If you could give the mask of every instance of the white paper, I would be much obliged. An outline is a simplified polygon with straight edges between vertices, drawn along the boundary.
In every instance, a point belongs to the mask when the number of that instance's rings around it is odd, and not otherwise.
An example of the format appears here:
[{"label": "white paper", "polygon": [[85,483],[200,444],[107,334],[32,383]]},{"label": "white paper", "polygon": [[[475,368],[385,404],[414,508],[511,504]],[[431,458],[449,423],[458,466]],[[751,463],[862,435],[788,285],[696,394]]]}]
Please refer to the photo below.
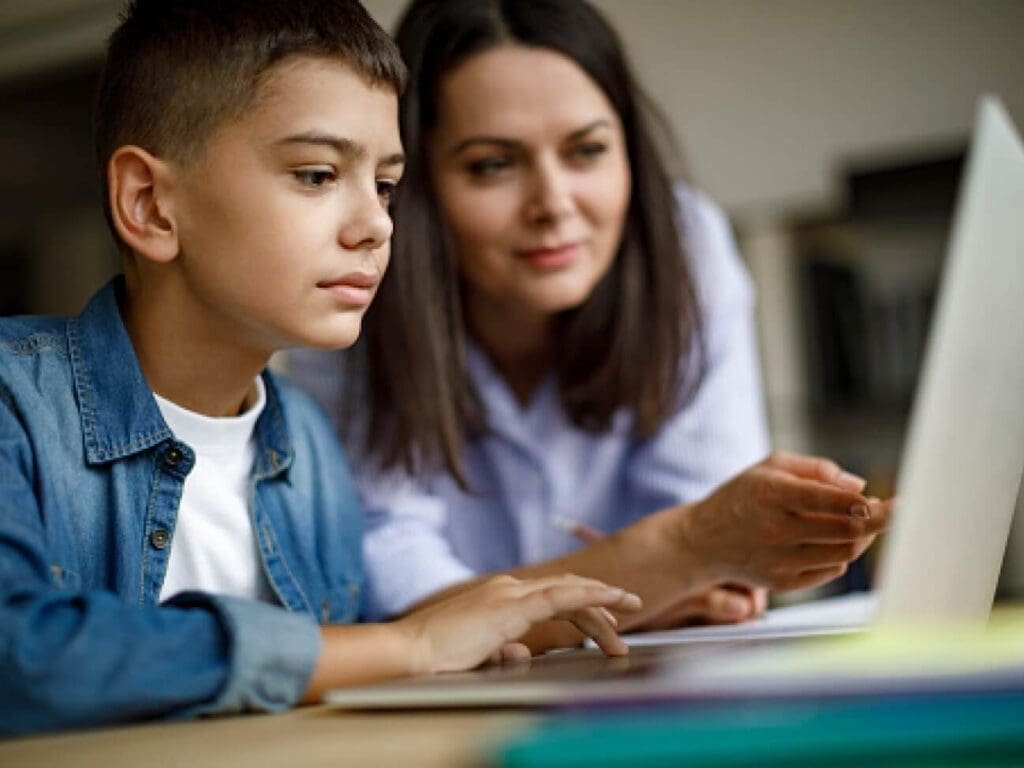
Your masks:
[{"label": "white paper", "polygon": [[749,639],[766,639],[780,637],[796,637],[847,633],[865,628],[871,622],[878,601],[872,592],[858,592],[796,605],[768,610],[763,617],[739,624],[688,627],[671,630],[626,634],[621,637],[631,648],[648,645],[677,644]]}]

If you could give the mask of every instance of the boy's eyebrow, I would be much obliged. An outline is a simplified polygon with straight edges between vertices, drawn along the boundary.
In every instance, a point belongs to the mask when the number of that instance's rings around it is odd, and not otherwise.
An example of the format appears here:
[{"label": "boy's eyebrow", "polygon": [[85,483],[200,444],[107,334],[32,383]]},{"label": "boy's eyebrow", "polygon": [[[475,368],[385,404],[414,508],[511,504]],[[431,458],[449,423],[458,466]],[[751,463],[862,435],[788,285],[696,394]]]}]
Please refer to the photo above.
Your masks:
[{"label": "boy's eyebrow", "polygon": [[289,136],[277,140],[274,145],[281,146],[299,144],[307,144],[330,147],[336,150],[339,154],[350,157],[360,157],[366,150],[358,143],[346,138],[315,132],[308,132]]},{"label": "boy's eyebrow", "polygon": [[[523,143],[516,140],[495,136],[482,135],[472,137],[456,144],[451,151],[452,156],[471,146],[478,144],[497,145],[507,149],[516,149]],[[605,118],[599,118],[571,132],[567,137],[567,141],[575,141],[599,127],[611,127],[611,122]]]},{"label": "boy's eyebrow", "polygon": [[[275,142],[276,146],[299,144],[309,144],[321,146],[328,146],[344,157],[358,158],[365,154],[365,148],[357,142],[341,137],[315,132],[309,132],[288,136]],[[378,164],[382,167],[388,167],[405,164],[405,157],[401,152],[382,157]]]},{"label": "boy's eyebrow", "polygon": [[404,166],[406,163],[406,158],[404,154],[400,153],[396,153],[384,157],[378,162],[378,167],[385,167]]}]

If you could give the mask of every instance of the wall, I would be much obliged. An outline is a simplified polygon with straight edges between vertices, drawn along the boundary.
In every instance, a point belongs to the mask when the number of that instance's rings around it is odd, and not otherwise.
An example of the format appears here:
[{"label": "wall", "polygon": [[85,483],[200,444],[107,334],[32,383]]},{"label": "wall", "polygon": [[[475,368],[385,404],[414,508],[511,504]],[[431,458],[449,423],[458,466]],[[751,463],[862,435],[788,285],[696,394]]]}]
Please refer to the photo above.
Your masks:
[{"label": "wall", "polygon": [[[921,150],[962,140],[969,128],[976,96],[983,91],[999,92],[1018,121],[1024,121],[1024,71],[1020,50],[1024,29],[1024,2],[1009,0],[595,0],[623,35],[641,80],[663,105],[684,144],[691,174],[733,214],[749,221],[798,207],[830,205],[836,201],[835,167],[846,158]],[[97,57],[120,4],[117,0],[0,0],[0,83],[62,64],[88,61]],[[367,8],[390,29],[404,4],[395,0],[367,0]]]},{"label": "wall", "polygon": [[[623,36],[640,79],[662,105],[680,137],[692,175],[734,215],[748,221],[795,208],[828,206],[837,199],[835,168],[846,158],[922,151],[963,140],[970,128],[976,96],[988,90],[1001,94],[1019,123],[1024,123],[1024,2],[1015,0],[595,0]],[[403,4],[392,0],[368,0],[367,7],[390,29]]]}]

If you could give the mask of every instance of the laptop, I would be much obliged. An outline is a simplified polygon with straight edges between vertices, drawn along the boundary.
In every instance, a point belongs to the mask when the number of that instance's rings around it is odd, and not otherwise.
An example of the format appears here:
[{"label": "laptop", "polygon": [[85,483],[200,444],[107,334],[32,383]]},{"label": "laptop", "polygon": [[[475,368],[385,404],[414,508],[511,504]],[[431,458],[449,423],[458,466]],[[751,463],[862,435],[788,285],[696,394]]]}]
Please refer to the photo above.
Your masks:
[{"label": "laptop", "polygon": [[[657,696],[662,685],[665,695],[679,695],[679,677],[722,655],[805,637],[863,630],[869,623],[887,625],[948,621],[961,626],[984,623],[989,616],[1024,467],[1024,147],[1006,111],[994,96],[980,102],[968,165],[964,174],[938,301],[902,457],[896,509],[880,569],[877,608],[874,595],[845,597],[816,608],[781,609],[757,624],[680,630],[653,636],[626,636],[632,650],[628,658],[604,659],[596,650],[549,654],[524,667],[493,667],[476,671],[333,690],[323,700],[330,706],[351,709],[422,708],[482,706],[541,706],[575,701]],[[668,666],[673,670],[671,681],[659,673]]]}]

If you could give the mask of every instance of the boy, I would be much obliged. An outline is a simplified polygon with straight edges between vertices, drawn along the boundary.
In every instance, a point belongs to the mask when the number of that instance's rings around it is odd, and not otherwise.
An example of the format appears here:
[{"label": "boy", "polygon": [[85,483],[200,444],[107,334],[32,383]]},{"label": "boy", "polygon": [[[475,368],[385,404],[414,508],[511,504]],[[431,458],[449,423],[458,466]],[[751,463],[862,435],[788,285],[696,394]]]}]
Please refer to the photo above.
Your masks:
[{"label": "boy", "polygon": [[355,0],[178,0],[136,0],[111,39],[97,106],[97,153],[104,176],[108,220],[124,257],[124,274],[102,290],[76,318],[13,318],[0,321],[0,730],[14,732],[166,716],[282,708],[317,698],[328,687],[401,675],[463,668],[526,652],[516,641],[535,621],[569,618],[611,653],[625,652],[607,608],[635,609],[638,598],[597,582],[568,576],[529,582],[503,578],[391,624],[342,626],[358,617],[361,576],[359,511],[342,457],[323,416],[298,392],[263,369],[273,351],[293,345],[340,347],[352,344],[386,265],[391,225],[386,203],[403,167],[396,112],[404,71],[393,45]]}]

